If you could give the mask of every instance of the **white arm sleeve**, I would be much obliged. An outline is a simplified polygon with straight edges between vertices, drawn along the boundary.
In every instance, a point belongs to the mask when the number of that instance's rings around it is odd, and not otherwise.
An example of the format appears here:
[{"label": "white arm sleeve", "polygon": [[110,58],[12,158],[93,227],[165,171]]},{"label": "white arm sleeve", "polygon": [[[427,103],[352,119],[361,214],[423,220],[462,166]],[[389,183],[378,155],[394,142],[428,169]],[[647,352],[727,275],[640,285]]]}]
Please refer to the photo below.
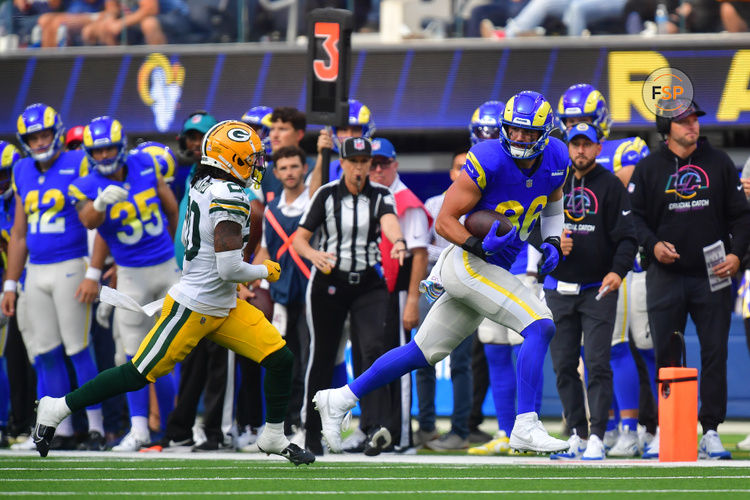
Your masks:
[{"label": "white arm sleeve", "polygon": [[563,199],[561,198],[560,200],[554,201],[547,204],[541,212],[541,236],[543,241],[548,237],[552,236],[560,238],[562,233],[564,221],[563,208]]},{"label": "white arm sleeve", "polygon": [[220,278],[226,281],[238,283],[250,282],[259,279],[268,277],[268,270],[265,265],[252,265],[243,261],[243,253],[241,249],[232,250],[216,253],[217,270]]}]

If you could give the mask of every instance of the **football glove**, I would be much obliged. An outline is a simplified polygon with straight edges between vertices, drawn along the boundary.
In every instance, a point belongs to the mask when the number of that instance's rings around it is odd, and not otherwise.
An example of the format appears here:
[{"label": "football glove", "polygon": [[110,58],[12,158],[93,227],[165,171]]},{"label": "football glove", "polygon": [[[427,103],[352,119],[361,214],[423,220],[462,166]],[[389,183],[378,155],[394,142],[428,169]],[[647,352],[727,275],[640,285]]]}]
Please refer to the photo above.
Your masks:
[{"label": "football glove", "polygon": [[106,187],[97,197],[93,202],[93,208],[99,212],[104,212],[108,206],[127,199],[128,195],[128,191],[121,187],[113,184]]},{"label": "football glove", "polygon": [[498,237],[496,234],[500,221],[496,220],[493,224],[490,230],[484,238],[482,242],[482,248],[487,255],[491,255],[499,252],[514,241],[518,229],[514,226],[507,234]]},{"label": "football glove", "polygon": [[542,256],[539,266],[539,274],[548,274],[556,268],[559,262],[561,254],[560,239],[556,237],[548,237],[541,246]]},{"label": "football glove", "polygon": [[266,259],[263,264],[268,271],[268,275],[265,279],[269,282],[273,282],[277,281],[280,277],[281,270],[280,268],[280,264],[274,261]]},{"label": "football glove", "polygon": [[111,317],[114,306],[100,301],[97,307],[95,319],[98,324],[105,329],[110,327],[111,321]]}]

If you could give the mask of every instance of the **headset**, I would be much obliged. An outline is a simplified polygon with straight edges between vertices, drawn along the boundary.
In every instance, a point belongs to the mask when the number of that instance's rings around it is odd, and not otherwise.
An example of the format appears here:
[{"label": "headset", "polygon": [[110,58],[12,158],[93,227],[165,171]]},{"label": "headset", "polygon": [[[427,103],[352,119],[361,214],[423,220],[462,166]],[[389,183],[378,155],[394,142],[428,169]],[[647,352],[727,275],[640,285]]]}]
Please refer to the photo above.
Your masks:
[{"label": "headset", "polygon": [[[671,124],[674,118],[675,117],[670,117],[660,116],[657,112],[656,117],[656,128],[658,133],[665,137],[670,133],[671,128]],[[682,114],[683,114],[691,110],[691,114],[694,113],[699,117],[705,115],[705,113],[700,107],[696,101],[692,100],[686,109]]]}]

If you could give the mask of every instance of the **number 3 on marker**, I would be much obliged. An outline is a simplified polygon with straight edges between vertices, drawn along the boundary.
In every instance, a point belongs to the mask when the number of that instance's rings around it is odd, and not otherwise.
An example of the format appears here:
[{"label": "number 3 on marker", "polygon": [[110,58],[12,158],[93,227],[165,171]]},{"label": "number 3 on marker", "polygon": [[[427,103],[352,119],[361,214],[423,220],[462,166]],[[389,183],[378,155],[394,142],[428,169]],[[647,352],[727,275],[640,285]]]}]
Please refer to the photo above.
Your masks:
[{"label": "number 3 on marker", "polygon": [[324,38],[322,47],[328,57],[328,62],[319,59],[314,60],[313,65],[315,75],[319,80],[331,82],[337,80],[339,69],[339,57],[338,44],[340,37],[340,27],[339,23],[321,22],[315,23],[314,33],[316,38]]}]

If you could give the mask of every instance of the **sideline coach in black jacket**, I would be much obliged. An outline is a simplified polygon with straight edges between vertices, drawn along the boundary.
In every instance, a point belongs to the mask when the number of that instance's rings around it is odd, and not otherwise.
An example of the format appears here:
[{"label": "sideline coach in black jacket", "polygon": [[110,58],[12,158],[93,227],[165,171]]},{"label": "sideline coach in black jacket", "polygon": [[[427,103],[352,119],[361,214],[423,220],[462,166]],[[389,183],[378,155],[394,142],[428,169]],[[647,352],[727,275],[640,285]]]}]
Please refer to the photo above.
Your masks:
[{"label": "sideline coach in black jacket", "polygon": [[634,218],[640,242],[650,261],[646,280],[649,323],[654,340],[657,368],[665,365],[670,336],[676,330],[684,332],[688,312],[695,323],[701,352],[700,395],[701,405],[699,416],[704,435],[699,446],[699,458],[731,458],[730,453],[724,450],[716,430],[725,419],[727,402],[726,368],[729,330],[733,300],[730,286],[711,292],[703,248],[721,240],[726,250],[726,259],[712,268],[718,277],[730,277],[736,273],[750,241],[750,206],[745,198],[735,165],[724,152],[711,147],[705,138],[699,137],[698,117],[705,114],[694,102],[685,100],[682,104],[684,111],[674,118],[657,117],[657,129],[665,138],[665,143],[637,164],[629,187]]},{"label": "sideline coach in black jacket", "polygon": [[[569,441],[571,448],[552,458],[580,458],[599,461],[604,458],[603,438],[613,395],[612,374],[610,363],[610,350],[616,314],[618,288],[632,266],[637,248],[636,232],[632,221],[630,201],[624,186],[614,174],[595,162],[601,148],[596,127],[587,123],[578,123],[567,135],[569,153],[572,164],[564,189],[565,227],[561,245],[564,257],[558,266],[545,281],[545,296],[556,325],[556,333],[550,345],[550,352],[557,379],[557,386],[567,423],[575,432]],[[590,433],[588,427],[582,389],[577,369],[583,332],[584,358],[589,373],[587,391],[590,414]]]}]

